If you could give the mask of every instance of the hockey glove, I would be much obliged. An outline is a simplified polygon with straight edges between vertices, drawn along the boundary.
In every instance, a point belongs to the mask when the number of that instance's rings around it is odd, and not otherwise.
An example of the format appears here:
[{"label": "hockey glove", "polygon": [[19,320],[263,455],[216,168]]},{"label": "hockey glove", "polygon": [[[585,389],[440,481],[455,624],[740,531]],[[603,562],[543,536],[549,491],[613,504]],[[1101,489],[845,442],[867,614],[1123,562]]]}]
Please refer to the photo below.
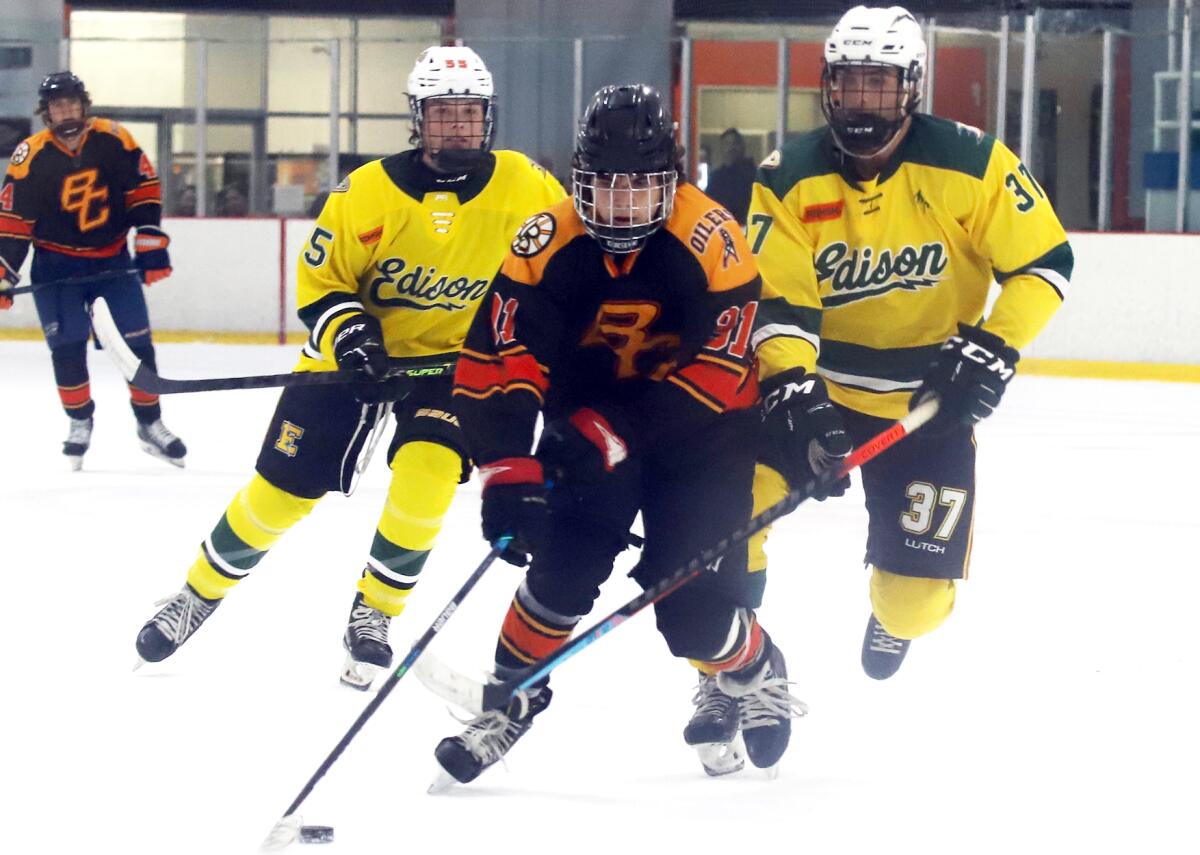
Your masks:
[{"label": "hockey glove", "polygon": [[3,292],[8,289],[17,287],[19,280],[19,276],[4,259],[0,256],[0,310],[6,310],[12,307],[13,301],[11,296],[3,296]]},{"label": "hockey glove", "polygon": [[154,226],[143,226],[138,228],[135,240],[135,260],[145,286],[149,286],[170,276],[172,272],[171,264],[167,250],[170,240],[166,233]]},{"label": "hockey glove", "polygon": [[541,462],[531,457],[509,457],[480,466],[479,471],[482,487],[482,528],[485,539],[493,543],[505,534],[513,538],[500,558],[516,566],[526,566],[530,559],[529,553],[536,552],[544,541],[550,522],[548,490]]},{"label": "hockey glove", "polygon": [[353,386],[354,396],[361,402],[371,404],[397,400],[405,395],[411,386],[411,381],[404,376],[388,378],[389,360],[380,323],[375,316],[360,312],[346,320],[336,334],[333,343],[334,357],[340,370],[352,373],[358,381]]},{"label": "hockey glove", "polygon": [[945,426],[958,424],[971,426],[993,413],[1014,373],[1020,355],[998,336],[980,328],[959,323],[959,334],[950,337],[941,348],[926,374],[921,385],[910,400],[910,409],[930,395],[937,395],[941,401],[937,419]]},{"label": "hockey glove", "polygon": [[569,417],[553,420],[546,425],[540,440],[537,455],[555,480],[562,480],[569,483],[593,482],[601,479],[629,456],[630,452],[623,423],[614,411],[606,414],[589,407],[583,407],[573,412]]},{"label": "hockey glove", "polygon": [[[852,447],[840,415],[829,400],[824,380],[818,375],[806,373],[803,368],[792,368],[765,380],[762,385],[763,441],[762,460],[779,471],[794,489],[840,465],[842,460],[850,454]],[[843,496],[850,484],[849,476],[824,482],[818,481],[812,497],[820,501],[831,496]]]}]

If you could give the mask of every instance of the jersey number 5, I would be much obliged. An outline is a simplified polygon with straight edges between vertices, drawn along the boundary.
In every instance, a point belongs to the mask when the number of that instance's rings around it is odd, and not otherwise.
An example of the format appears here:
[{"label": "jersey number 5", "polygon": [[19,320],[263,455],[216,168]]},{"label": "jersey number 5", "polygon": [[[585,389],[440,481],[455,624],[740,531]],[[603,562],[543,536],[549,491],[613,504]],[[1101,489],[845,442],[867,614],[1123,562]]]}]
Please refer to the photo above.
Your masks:
[{"label": "jersey number 5", "polygon": [[328,252],[328,244],[332,243],[334,235],[322,227],[315,227],[310,237],[308,248],[303,252],[303,259],[310,267],[318,268],[325,262]]}]

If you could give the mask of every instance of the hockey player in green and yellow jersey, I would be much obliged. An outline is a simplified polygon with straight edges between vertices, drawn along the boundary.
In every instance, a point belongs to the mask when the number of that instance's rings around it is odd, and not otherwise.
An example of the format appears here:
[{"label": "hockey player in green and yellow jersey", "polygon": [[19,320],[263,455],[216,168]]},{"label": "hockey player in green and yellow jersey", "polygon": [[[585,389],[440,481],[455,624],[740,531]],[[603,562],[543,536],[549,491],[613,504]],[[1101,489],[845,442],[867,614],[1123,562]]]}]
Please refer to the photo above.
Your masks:
[{"label": "hockey player in green and yellow jersey", "polygon": [[[844,15],[825,44],[821,100],[828,127],[806,133],[767,157],[759,170],[748,220],[748,235],[765,282],[754,338],[763,382],[766,453],[756,481],[756,512],[781,498],[787,482],[802,484],[813,472],[876,433],[929,394],[942,400],[936,421],[862,469],[869,521],[867,548],[872,612],[863,646],[863,669],[876,680],[894,675],[912,640],[939,627],[953,609],[956,580],[967,576],[975,495],[975,444],[972,426],[997,406],[1020,355],[1061,304],[1074,262],[1066,235],[1041,187],[1017,157],[999,141],[972,127],[917,112],[927,54],[920,27],[906,9],[856,7]],[[982,317],[993,277],[1002,289],[989,315]],[[752,546],[752,566],[765,566],[761,537]]]},{"label": "hockey player in green and yellow jersey", "polygon": [[495,117],[493,79],[481,59],[467,47],[430,47],[419,58],[408,80],[416,148],[368,164],[351,173],[330,195],[300,256],[298,279],[298,313],[311,331],[296,371],[344,371],[361,383],[287,388],[282,394],[262,446],[254,478],[239,492],[204,542],[183,586],[138,633],[137,648],[142,660],[159,661],[171,655],[201,624],[287,530],[305,516],[328,490],[351,491],[360,452],[394,408],[398,424],[387,455],[393,474],[385,505],[354,600],[343,641],[348,653],[341,680],[363,690],[393,658],[387,636],[391,618],[399,614],[426,561],[457,485],[466,479],[471,467],[451,396],[452,373],[413,381],[388,379],[389,357],[458,355],[475,311],[522,222],[565,196],[560,184],[521,153],[491,150]]}]

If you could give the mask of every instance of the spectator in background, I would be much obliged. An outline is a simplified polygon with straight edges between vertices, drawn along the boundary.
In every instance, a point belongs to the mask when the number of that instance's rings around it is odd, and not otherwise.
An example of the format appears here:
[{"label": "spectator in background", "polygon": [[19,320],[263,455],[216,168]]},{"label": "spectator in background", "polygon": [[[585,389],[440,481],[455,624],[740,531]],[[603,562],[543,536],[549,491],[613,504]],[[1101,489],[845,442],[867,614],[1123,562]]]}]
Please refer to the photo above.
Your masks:
[{"label": "spectator in background", "polygon": [[756,164],[745,155],[745,140],[737,129],[729,128],[721,134],[719,145],[720,166],[710,172],[706,194],[727,208],[735,217],[740,224],[745,225],[756,169]]},{"label": "spectator in background", "polygon": [[236,184],[231,183],[225,185],[218,193],[216,197],[216,215],[224,217],[245,217],[248,213],[248,199],[243,189]]},{"label": "spectator in background", "polygon": [[188,184],[181,187],[177,195],[172,215],[178,217],[195,217],[197,208],[197,194],[196,189],[192,184]]}]

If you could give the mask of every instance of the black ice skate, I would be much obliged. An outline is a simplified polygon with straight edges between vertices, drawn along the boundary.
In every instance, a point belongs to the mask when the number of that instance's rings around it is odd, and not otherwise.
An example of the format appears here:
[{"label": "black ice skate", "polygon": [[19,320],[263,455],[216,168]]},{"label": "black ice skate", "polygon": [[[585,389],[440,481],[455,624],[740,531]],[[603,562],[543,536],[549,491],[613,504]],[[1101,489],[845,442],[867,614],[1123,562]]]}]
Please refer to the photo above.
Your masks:
[{"label": "black ice skate", "polygon": [[531,727],[533,718],[548,706],[553,693],[547,686],[526,690],[519,694],[504,711],[496,710],[488,711],[468,722],[466,730],[460,735],[443,739],[434,751],[442,771],[429,788],[430,793],[441,792],[456,782],[465,784],[477,778],[483,771],[502,759],[511,748]]},{"label": "black ice skate", "polygon": [[93,417],[82,419],[69,418],[70,425],[68,438],[63,444],[63,453],[66,457],[73,471],[78,471],[82,468],[83,456],[89,448],[93,427]]},{"label": "black ice skate", "polygon": [[183,442],[164,425],[160,418],[152,422],[146,423],[139,422],[137,426],[137,435],[141,449],[152,456],[157,457],[180,468],[184,467],[184,460],[187,450]]},{"label": "black ice skate", "polygon": [[722,692],[737,699],[741,732],[747,755],[754,766],[767,770],[771,778],[778,774],[778,764],[788,745],[791,731],[791,719],[803,717],[808,711],[807,706],[789,693],[786,666],[783,654],[768,637],[764,637],[766,649],[760,663],[743,672],[717,674],[717,685]]},{"label": "black ice skate", "polygon": [[347,654],[340,679],[344,685],[363,691],[368,690],[378,673],[389,668],[393,658],[393,652],[388,642],[388,633],[391,617],[381,611],[364,604],[362,593],[356,593],[343,641]]},{"label": "black ice skate", "polygon": [[136,648],[140,658],[138,666],[146,662],[159,662],[170,656],[195,632],[220,604],[221,600],[209,600],[202,597],[189,585],[185,587],[178,593],[155,604],[163,607],[142,628],[136,639]]},{"label": "black ice skate", "polygon": [[684,741],[696,749],[703,767],[710,776],[719,776],[739,772],[744,766],[745,751],[744,743],[739,734],[739,705],[737,699],[721,691],[716,676],[701,672],[699,686],[693,699],[696,709],[684,732]]},{"label": "black ice skate", "polygon": [[867,625],[862,651],[862,666],[866,674],[873,679],[880,680],[888,679],[898,671],[910,645],[910,640],[898,638],[889,634],[872,614]]}]

